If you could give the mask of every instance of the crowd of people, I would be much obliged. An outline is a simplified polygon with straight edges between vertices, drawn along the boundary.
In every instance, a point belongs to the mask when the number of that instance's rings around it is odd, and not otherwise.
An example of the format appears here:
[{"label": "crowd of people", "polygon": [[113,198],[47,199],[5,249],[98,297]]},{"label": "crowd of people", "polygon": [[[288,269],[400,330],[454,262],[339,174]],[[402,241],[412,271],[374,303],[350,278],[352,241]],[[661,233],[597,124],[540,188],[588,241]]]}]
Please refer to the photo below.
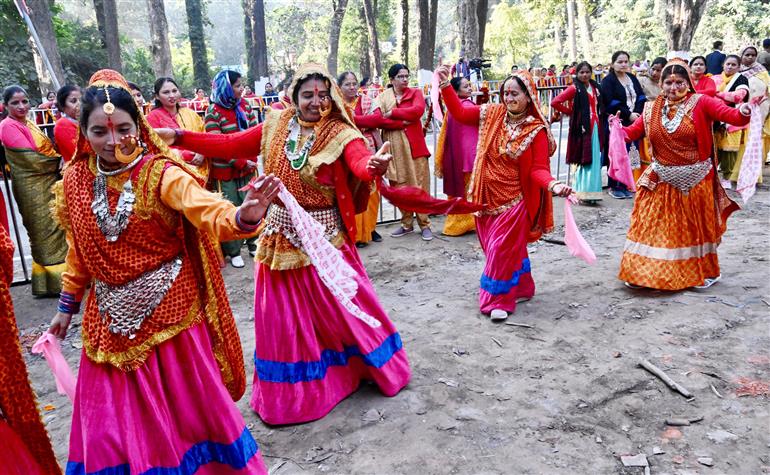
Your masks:
[{"label": "crowd of people", "polygon": [[[199,89],[193,101],[184,101],[174,77],[157,78],[148,111],[140,89],[114,70],[97,71],[84,89],[65,85],[55,96],[58,118],[52,141],[28,115],[31,104],[26,90],[11,85],[2,92],[7,117],[0,123],[0,137],[12,175],[13,192],[33,249],[33,294],[60,297],[49,332],[64,339],[73,317],[82,310],[83,349],[75,393],[67,473],[148,472],[207,473],[266,473],[260,451],[235,403],[247,390],[243,352],[220,269],[227,264],[243,268],[243,247],[254,259],[254,367],[249,406],[267,424],[294,424],[320,419],[368,379],[386,396],[394,396],[410,382],[411,368],[400,334],[381,305],[357,249],[383,239],[375,230],[381,198],[401,209],[401,221],[390,237],[401,239],[415,232],[415,219],[423,241],[433,240],[430,213],[448,214],[443,233],[454,237],[475,230],[486,258],[479,282],[478,310],[495,322],[508,319],[520,302],[535,297],[535,284],[526,245],[553,230],[553,196],[593,203],[603,199],[602,167],[607,166],[610,129],[622,135],[635,175],[636,188],[609,178],[609,197],[635,200],[618,277],[629,287],[672,290],[711,287],[721,276],[716,252],[730,214],[739,207],[727,194],[749,142],[751,114],[763,113],[765,157],[768,151],[767,92],[770,78],[756,47],[748,46],[737,55],[724,55],[720,72],[709,72],[714,55],[631,63],[628,52],[614,52],[607,70],[583,61],[562,69],[570,84],[548,104],[542,104],[538,92],[556,72],[514,68],[500,84],[498,103],[477,104],[465,68],[440,65],[434,73],[445,113],[435,152],[435,171],[443,180],[447,200],[430,197],[430,152],[425,139],[426,101],[422,89],[410,86],[411,72],[405,64],[391,65],[386,88],[348,71],[335,78],[320,64],[303,64],[269,107],[252,107],[249,87],[238,72],[224,69],[213,78],[210,95]],[[550,159],[558,147],[543,105],[570,117],[566,161],[576,169],[571,186],[551,176]],[[41,465],[53,455],[37,438],[33,448]],[[12,415],[0,396],[0,430]],[[0,234],[0,252],[7,241],[5,229]]]}]

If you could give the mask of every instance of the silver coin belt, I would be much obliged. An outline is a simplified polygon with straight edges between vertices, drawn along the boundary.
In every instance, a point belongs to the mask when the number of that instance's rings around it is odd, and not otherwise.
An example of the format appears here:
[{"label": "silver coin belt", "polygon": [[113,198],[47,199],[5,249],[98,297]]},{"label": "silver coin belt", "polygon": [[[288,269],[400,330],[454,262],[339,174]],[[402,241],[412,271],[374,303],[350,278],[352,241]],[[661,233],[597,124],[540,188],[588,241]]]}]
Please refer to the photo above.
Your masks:
[{"label": "silver coin belt", "polygon": [[653,169],[662,181],[679,189],[682,193],[686,194],[699,183],[703,180],[712,168],[711,159],[697,162],[693,164],[677,166],[666,166],[656,162],[652,164]]},{"label": "silver coin belt", "polygon": [[133,210],[133,206],[136,201],[136,197],[133,192],[131,179],[127,179],[123,186],[123,190],[120,195],[116,208],[115,213],[111,215],[107,194],[107,176],[100,173],[95,178],[93,184],[93,201],[91,205],[92,212],[95,217],[97,225],[105,237],[109,242],[116,242],[119,236],[126,228]]},{"label": "silver coin belt", "polygon": [[129,338],[134,339],[144,320],[151,314],[164,298],[181,270],[183,261],[180,256],[152,270],[125,284],[114,286],[95,279],[95,292],[99,314],[105,322],[109,320],[109,331]]},{"label": "silver coin belt", "polygon": [[[295,229],[288,211],[284,207],[273,204],[269,208],[266,217],[264,218],[265,226],[263,231],[263,235],[268,236],[278,233],[282,234],[292,245],[298,249],[302,249],[302,243],[300,238]],[[338,235],[343,224],[339,210],[335,207],[316,210],[306,210],[314,219],[325,227],[324,237],[330,241]]]}]

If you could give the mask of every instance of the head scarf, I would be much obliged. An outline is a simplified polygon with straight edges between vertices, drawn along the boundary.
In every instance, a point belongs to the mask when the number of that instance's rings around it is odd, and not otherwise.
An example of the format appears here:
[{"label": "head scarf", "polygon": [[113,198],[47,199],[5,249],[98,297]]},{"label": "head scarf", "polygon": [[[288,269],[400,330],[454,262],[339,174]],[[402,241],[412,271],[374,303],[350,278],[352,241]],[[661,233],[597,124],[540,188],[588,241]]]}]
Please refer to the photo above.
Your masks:
[{"label": "head scarf", "polygon": [[748,66],[743,66],[743,57],[746,50],[750,48],[755,50],[758,54],[758,48],[752,45],[748,45],[741,49],[740,54],[740,73],[744,75],[746,78],[750,78],[754,76],[763,72],[767,71],[765,67],[755,59],[754,63]]},{"label": "head scarf", "polygon": [[248,120],[241,107],[242,98],[236,98],[229,77],[230,70],[222,70],[216,75],[212,81],[212,86],[211,101],[220,106],[226,109],[235,111],[236,115],[236,121],[240,131],[248,128]]},{"label": "head scarf", "polygon": [[687,61],[683,59],[679,58],[673,58],[667,62],[661,72],[661,77],[658,84],[662,87],[663,76],[666,76],[666,70],[667,70],[676,66],[681,66],[686,70],[689,83],[689,92],[694,93],[696,92],[694,88],[695,82],[692,76],[691,70]]},{"label": "head scarf", "polygon": [[[137,123],[137,135],[145,145],[148,152],[154,155],[163,155],[177,162],[182,163],[176,158],[176,155],[171,153],[164,141],[157,135],[147,121],[141,107],[137,105],[139,112]],[[132,92],[125,79],[121,74],[113,70],[107,69],[102,69],[93,74],[89,81],[88,88],[101,88],[120,89],[132,96]],[[89,143],[86,137],[86,127],[80,126],[75,154],[73,159],[70,163],[82,159],[88,159],[93,152]]]},{"label": "head scarf", "polygon": [[[323,65],[316,63],[307,63],[300,66],[295,74],[292,82],[287,92],[288,97],[293,101],[294,92],[302,80],[314,74],[320,74],[327,81],[332,102],[332,108],[328,115],[322,118],[316,126],[317,128],[327,117],[340,119],[349,125],[355,128],[352,111],[350,110],[345,101],[342,92],[334,79],[328,71]],[[296,110],[298,106],[291,103],[288,107]]]},{"label": "head scarf", "polygon": [[510,149],[517,155],[524,151],[519,148],[524,144],[528,145],[532,140],[528,137],[537,132],[542,128],[546,131],[549,147],[549,156],[556,152],[556,142],[544,114],[541,108],[536,83],[528,71],[524,70],[519,70],[505,79],[502,83],[500,91],[500,96],[502,99],[505,85],[509,80],[515,77],[521,80],[524,84],[530,100],[527,110],[527,115],[533,119],[520,126],[524,128],[519,135],[512,141]]}]

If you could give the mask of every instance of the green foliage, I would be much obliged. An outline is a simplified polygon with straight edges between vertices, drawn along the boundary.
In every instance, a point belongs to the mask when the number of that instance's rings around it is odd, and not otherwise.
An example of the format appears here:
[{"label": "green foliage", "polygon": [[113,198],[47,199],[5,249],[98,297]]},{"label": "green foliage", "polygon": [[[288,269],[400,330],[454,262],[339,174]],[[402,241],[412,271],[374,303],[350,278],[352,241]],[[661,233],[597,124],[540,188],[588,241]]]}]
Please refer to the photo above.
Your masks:
[{"label": "green foliage", "polygon": [[485,43],[485,57],[491,60],[493,65],[493,73],[502,74],[507,72],[513,64],[531,64],[535,59],[538,46],[535,42],[535,32],[528,16],[525,5],[502,2],[494,7],[489,24],[487,25]]},{"label": "green foliage", "polygon": [[129,81],[136,83],[141,89],[146,100],[149,100],[153,95],[153,85],[155,80],[152,59],[147,49],[143,48],[135,48],[135,49],[123,52],[122,59],[125,78]]},{"label": "green foliage", "polygon": [[93,73],[107,66],[107,55],[102,43],[100,33],[94,25],[85,26],[77,22],[54,17],[54,26],[58,42],[60,55],[66,76],[66,82],[85,86]]},{"label": "green foliage", "polygon": [[38,80],[31,49],[28,42],[28,36],[26,27],[12,2],[8,1],[0,1],[0,89],[13,84],[20,85],[32,94],[39,89]]},{"label": "green foliage", "polygon": [[703,19],[693,39],[692,50],[701,54],[705,54],[711,51],[712,43],[716,40],[723,40],[725,44],[724,52],[729,53],[737,52],[748,43],[760,44],[763,39],[767,37],[770,31],[770,3],[762,0],[711,0]]},{"label": "green foliage", "polygon": [[[328,46],[328,31],[331,13],[331,3],[314,0],[301,0],[288,5],[279,7],[266,13],[266,28],[267,44],[269,53],[270,69],[273,73],[291,74],[302,63],[310,61],[325,64]],[[328,15],[319,14],[319,12],[328,13]]]}]

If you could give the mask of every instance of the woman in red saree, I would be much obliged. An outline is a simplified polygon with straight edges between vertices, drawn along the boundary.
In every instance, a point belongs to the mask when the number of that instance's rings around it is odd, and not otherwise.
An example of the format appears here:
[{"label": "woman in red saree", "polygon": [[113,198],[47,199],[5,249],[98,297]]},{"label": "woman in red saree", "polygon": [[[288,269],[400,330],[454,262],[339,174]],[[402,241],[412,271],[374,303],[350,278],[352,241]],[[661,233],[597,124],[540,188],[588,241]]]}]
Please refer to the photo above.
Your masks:
[{"label": "woman in red saree", "polygon": [[469,187],[469,201],[485,204],[486,209],[478,213],[476,220],[478,237],[487,259],[480,282],[480,310],[496,321],[505,320],[515,309],[518,301],[530,299],[536,292],[526,245],[553,229],[551,193],[567,197],[573,190],[551,177],[549,158],[556,150],[556,143],[539,106],[536,85],[527,71],[519,71],[505,80],[500,90],[501,104],[486,104],[480,107],[464,107],[448,81],[449,66],[441,66],[437,73],[441,82],[441,93],[450,114],[462,123],[479,125],[479,138],[476,159]]},{"label": "woman in red saree", "polygon": [[624,128],[628,142],[649,136],[654,162],[638,180],[638,190],[621,263],[619,278],[632,288],[644,287],[665,290],[679,290],[691,287],[709,287],[720,278],[717,248],[726,229],[727,218],[739,206],[729,199],[717,178],[713,149],[712,128],[716,120],[739,126],[748,124],[750,114],[747,104],[733,109],[719,100],[695,92],[686,61],[672,60],[664,68],[661,76],[663,92],[656,100],[645,105],[642,115],[630,126]]}]

